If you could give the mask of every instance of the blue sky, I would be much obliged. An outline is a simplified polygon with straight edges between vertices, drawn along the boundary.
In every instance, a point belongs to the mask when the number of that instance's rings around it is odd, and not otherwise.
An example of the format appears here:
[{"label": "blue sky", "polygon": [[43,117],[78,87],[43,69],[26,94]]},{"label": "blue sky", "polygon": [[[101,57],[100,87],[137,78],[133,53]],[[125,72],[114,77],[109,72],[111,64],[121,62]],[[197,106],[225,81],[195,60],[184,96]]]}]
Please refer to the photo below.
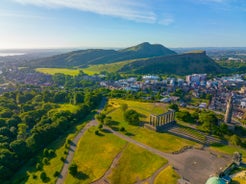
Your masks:
[{"label": "blue sky", "polygon": [[230,47],[234,46],[241,47],[246,47],[246,0],[1,0],[0,5],[0,48],[52,48],[83,47],[89,48],[96,47],[126,47],[147,41],[151,43],[159,43],[169,47]]}]

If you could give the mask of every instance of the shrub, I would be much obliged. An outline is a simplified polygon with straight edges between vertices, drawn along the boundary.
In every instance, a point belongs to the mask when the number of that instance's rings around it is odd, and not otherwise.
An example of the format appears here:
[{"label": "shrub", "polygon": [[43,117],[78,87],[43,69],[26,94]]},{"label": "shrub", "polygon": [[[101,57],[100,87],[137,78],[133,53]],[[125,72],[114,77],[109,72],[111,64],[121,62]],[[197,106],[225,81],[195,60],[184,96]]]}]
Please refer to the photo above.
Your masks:
[{"label": "shrub", "polygon": [[56,177],[58,177],[60,174],[60,172],[56,171],[55,172],[53,176]]},{"label": "shrub", "polygon": [[44,181],[47,179],[47,176],[45,172],[41,172],[40,177],[41,180]]},{"label": "shrub", "polygon": [[124,132],[126,130],[124,129],[126,128],[122,127],[121,126],[120,131]]},{"label": "shrub", "polygon": [[76,164],[74,163],[72,163],[69,168],[69,173],[73,176],[77,175],[78,171],[78,168]]},{"label": "shrub", "polygon": [[95,132],[95,135],[99,135],[99,131],[97,129]]}]

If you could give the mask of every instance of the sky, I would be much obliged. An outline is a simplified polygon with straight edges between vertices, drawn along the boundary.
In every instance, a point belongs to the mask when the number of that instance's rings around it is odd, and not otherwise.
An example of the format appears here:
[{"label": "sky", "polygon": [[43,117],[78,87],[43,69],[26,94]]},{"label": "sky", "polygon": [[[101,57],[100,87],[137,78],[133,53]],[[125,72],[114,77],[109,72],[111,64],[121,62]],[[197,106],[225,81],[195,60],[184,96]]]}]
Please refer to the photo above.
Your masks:
[{"label": "sky", "polygon": [[170,48],[184,47],[246,47],[246,0],[0,0],[0,49],[11,48],[123,48],[138,44],[143,42],[158,43]]}]

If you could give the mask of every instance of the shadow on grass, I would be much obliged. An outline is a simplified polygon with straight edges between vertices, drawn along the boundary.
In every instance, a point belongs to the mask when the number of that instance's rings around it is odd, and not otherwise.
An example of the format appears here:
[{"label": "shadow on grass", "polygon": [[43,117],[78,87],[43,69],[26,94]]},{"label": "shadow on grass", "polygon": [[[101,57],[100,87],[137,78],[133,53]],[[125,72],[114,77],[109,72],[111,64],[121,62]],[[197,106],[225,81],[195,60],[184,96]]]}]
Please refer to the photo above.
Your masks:
[{"label": "shadow on grass", "polygon": [[75,143],[71,141],[70,144],[70,145],[75,146],[77,145]]},{"label": "shadow on grass", "polygon": [[44,183],[46,183],[50,182],[50,178],[48,177],[46,177],[42,179],[43,184]]},{"label": "shadow on grass", "polygon": [[139,113],[138,113],[140,118],[147,118],[147,116],[143,114]]},{"label": "shadow on grass", "polygon": [[84,180],[89,178],[90,177],[86,174],[82,172],[78,172],[74,177],[80,180]]},{"label": "shadow on grass", "polygon": [[126,132],[125,135],[128,136],[135,136],[135,134],[128,132]]},{"label": "shadow on grass", "polygon": [[112,133],[110,130],[106,129],[102,129],[101,131],[105,133]]},{"label": "shadow on grass", "polygon": [[120,123],[116,121],[112,121],[107,124],[109,126],[118,126]]},{"label": "shadow on grass", "polygon": [[98,132],[94,134],[97,134],[95,135],[102,137],[106,135],[102,134],[104,133]]},{"label": "shadow on grass", "polygon": [[231,184],[240,184],[240,182],[236,181],[232,181]]}]

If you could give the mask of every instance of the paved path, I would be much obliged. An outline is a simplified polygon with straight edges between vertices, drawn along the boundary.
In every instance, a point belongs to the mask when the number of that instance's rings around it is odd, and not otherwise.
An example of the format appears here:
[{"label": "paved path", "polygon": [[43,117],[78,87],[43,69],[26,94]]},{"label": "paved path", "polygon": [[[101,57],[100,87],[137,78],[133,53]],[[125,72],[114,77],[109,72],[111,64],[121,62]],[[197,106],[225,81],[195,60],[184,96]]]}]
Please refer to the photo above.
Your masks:
[{"label": "paved path", "polygon": [[[76,136],[72,141],[68,150],[68,154],[63,166],[62,171],[61,171],[59,176],[56,182],[56,184],[64,184],[65,179],[68,173],[68,169],[73,159],[73,158],[78,142],[84,134],[89,128],[93,126],[97,126],[98,124],[98,122],[94,119],[85,125],[85,126]],[[99,108],[98,113],[102,110],[105,104],[106,100],[103,100]]]}]

